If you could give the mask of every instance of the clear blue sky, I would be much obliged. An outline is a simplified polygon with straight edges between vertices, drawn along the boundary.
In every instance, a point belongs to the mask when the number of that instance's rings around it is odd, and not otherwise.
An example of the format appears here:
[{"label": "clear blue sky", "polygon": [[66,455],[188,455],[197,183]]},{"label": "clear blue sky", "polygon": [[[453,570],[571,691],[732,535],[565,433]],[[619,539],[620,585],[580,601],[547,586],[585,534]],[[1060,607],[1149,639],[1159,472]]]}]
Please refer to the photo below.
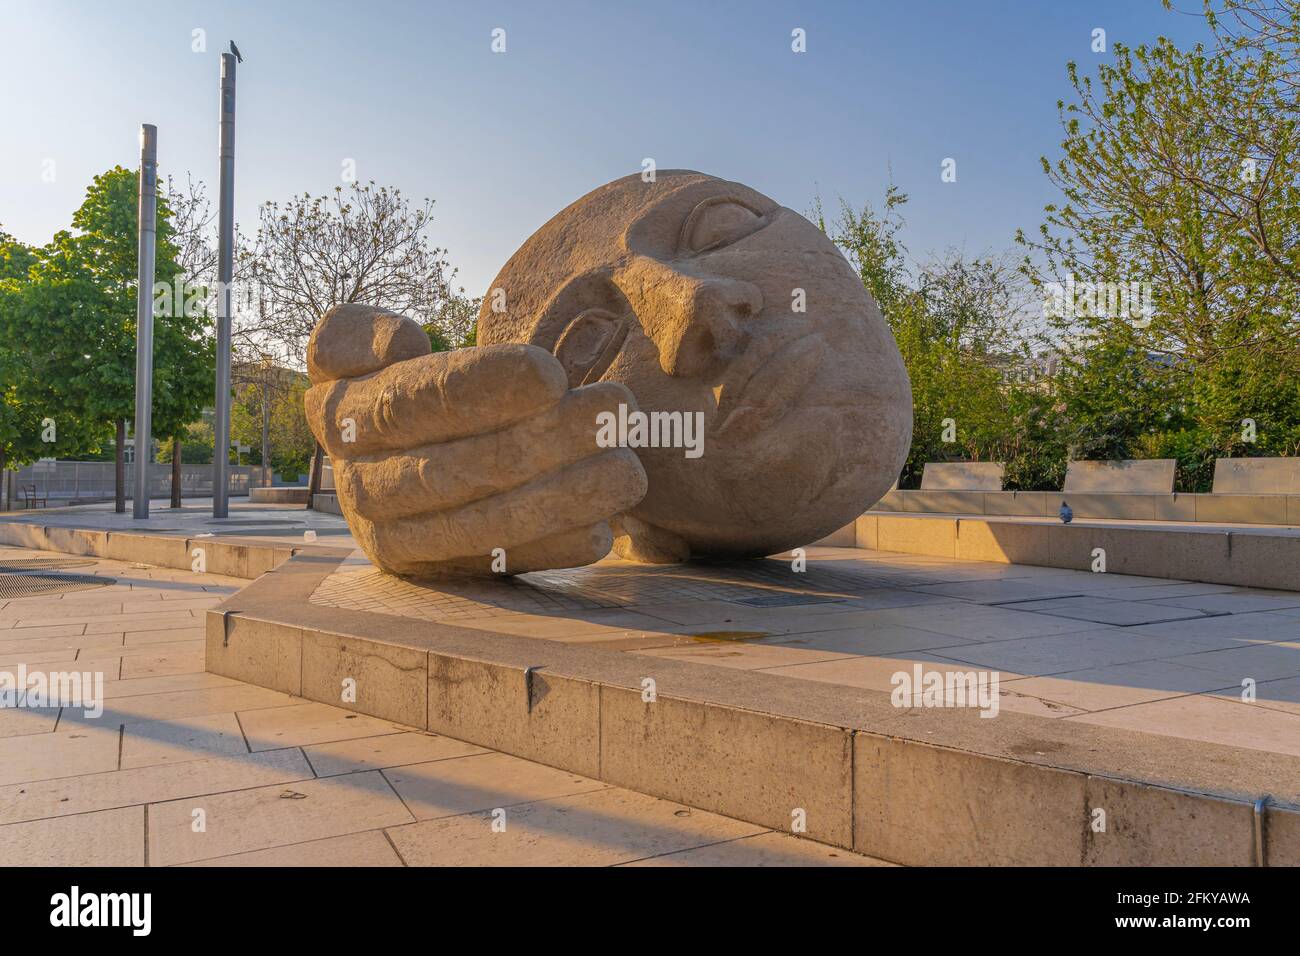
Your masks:
[{"label": "clear blue sky", "polygon": [[[288,0],[184,2],[0,0],[0,129],[0,226],[26,242],[43,243],[67,224],[92,176],[115,164],[137,165],[139,123],[159,126],[161,174],[195,174],[215,193],[218,56],[233,37],[246,58],[239,70],[237,216],[247,231],[259,201],[333,189],[345,158],[355,158],[359,176],[437,200],[432,238],[447,249],[469,294],[481,294],[502,263],[535,228],[577,196],[654,158],[660,167],[689,167],[745,182],[801,212],[819,191],[827,203],[878,201],[891,177],[911,197],[905,241],[919,258],[953,245],[976,254],[1009,248],[1016,227],[1037,227],[1043,204],[1054,198],[1037,160],[1054,154],[1060,138],[1055,102],[1069,93],[1064,64],[1072,58],[1090,72],[1103,57],[1090,51],[1093,28],[1105,28],[1109,42],[1141,43],[1163,34],[1186,46],[1208,36],[1200,19],[1163,10],[1159,0],[858,0],[854,2],[530,2],[508,3]],[[791,29],[807,30],[807,53],[791,53]],[[958,182],[941,183],[940,162],[956,158]],[[490,32],[506,29],[507,53],[491,53]],[[193,29],[206,29],[207,52],[191,51]],[[45,160],[54,160],[55,182],[42,181]]]}]

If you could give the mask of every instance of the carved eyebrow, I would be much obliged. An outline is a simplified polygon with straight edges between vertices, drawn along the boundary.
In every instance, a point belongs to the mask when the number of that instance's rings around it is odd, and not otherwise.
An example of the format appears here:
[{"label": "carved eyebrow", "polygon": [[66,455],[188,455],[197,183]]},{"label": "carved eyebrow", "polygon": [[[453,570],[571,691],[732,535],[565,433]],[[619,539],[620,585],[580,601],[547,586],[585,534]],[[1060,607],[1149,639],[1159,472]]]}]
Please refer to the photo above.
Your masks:
[{"label": "carved eyebrow", "polygon": [[757,221],[753,229],[726,242],[717,244],[711,248],[717,248],[736,241],[757,231],[768,224],[768,216],[754,207],[752,203],[733,195],[711,196],[698,202],[686,217],[679,231],[675,252],[679,256],[684,254],[693,255],[710,250],[705,248],[697,250],[690,247],[690,237],[699,220],[713,206],[724,204],[732,204],[740,206],[755,216]]}]

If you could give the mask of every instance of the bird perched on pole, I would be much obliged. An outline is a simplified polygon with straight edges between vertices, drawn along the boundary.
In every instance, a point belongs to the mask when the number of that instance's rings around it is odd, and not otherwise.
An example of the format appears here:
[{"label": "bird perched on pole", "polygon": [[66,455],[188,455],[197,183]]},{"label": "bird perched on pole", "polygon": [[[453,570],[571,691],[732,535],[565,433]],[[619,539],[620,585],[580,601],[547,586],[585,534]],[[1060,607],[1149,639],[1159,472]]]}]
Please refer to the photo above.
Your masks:
[{"label": "bird perched on pole", "polygon": [[1062,501],[1062,503],[1058,513],[1061,520],[1064,524],[1069,524],[1072,520],[1074,515],[1072,510],[1066,501]]},{"label": "bird perched on pole", "polygon": [[239,50],[233,41],[230,41],[229,47],[230,53],[234,55],[238,63],[242,63],[242,56]]}]

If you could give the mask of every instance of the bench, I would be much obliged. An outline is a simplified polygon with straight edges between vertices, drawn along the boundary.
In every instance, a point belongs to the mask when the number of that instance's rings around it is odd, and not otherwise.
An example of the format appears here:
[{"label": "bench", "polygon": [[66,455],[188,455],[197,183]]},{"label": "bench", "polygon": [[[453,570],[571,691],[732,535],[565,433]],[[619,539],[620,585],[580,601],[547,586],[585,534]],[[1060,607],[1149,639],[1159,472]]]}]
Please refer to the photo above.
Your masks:
[{"label": "bench", "polygon": [[920,491],[1002,491],[1005,463],[964,461],[960,462],[929,462],[924,465]]},{"label": "bench", "polygon": [[1216,460],[1212,489],[1214,494],[1257,495],[1300,495],[1300,457],[1275,457],[1271,458],[1222,458]]},{"label": "bench", "polygon": [[1150,460],[1072,461],[1068,464],[1062,492],[1080,494],[1172,494],[1174,487],[1177,462],[1173,459]]}]

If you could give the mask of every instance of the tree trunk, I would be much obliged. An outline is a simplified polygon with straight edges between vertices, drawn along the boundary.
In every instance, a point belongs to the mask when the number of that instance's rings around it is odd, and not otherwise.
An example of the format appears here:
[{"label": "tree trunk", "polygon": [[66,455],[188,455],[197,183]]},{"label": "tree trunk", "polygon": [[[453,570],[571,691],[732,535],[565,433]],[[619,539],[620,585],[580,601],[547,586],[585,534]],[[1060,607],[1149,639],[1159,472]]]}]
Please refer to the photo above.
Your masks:
[{"label": "tree trunk", "polygon": [[178,509],[182,507],[182,440],[178,435],[173,441],[171,484],[171,508]]},{"label": "tree trunk", "polygon": [[4,450],[0,448],[0,512],[9,510],[5,496],[5,491],[8,485],[6,468],[7,460]]},{"label": "tree trunk", "polygon": [[[120,513],[125,513],[125,454],[126,424],[125,419],[118,419],[116,423],[115,472],[115,512]],[[138,454],[137,448],[137,467],[139,467]]]},{"label": "tree trunk", "polygon": [[320,490],[323,465],[323,449],[318,441],[315,446],[309,477],[309,492],[307,504],[308,511],[314,509],[314,497]]}]

